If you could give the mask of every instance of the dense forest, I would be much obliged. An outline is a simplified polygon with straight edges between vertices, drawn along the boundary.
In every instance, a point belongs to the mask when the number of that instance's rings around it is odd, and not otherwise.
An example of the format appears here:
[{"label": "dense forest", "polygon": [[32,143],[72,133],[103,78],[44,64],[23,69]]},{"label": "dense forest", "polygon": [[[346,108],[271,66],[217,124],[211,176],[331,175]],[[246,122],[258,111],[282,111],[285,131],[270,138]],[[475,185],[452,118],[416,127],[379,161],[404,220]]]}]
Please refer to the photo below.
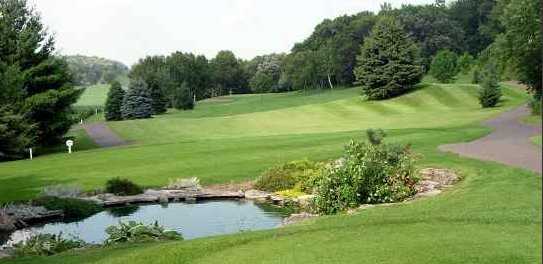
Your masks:
[{"label": "dense forest", "polygon": [[[306,39],[294,45],[289,54],[270,54],[258,56],[248,61],[237,58],[232,51],[222,51],[209,60],[206,56],[183,52],[176,52],[166,56],[143,57],[133,68],[129,76],[133,79],[143,79],[147,84],[154,101],[154,113],[164,112],[166,108],[174,106],[174,98],[180,94],[188,94],[197,100],[234,93],[260,93],[312,89],[333,88],[337,86],[364,85],[364,80],[356,79],[356,65],[364,63],[360,58],[365,40],[370,37],[375,25],[385,17],[392,17],[414,45],[414,55],[412,63],[420,67],[423,73],[431,72],[431,64],[439,52],[450,52],[455,60],[448,64],[456,66],[446,74],[454,75],[460,71],[467,73],[474,71],[478,74],[489,63],[495,64],[497,74],[503,79],[514,79],[528,85],[538,99],[541,91],[541,35],[539,27],[540,2],[536,0],[460,0],[447,3],[443,0],[438,0],[434,3],[426,5],[405,5],[395,9],[385,3],[379,13],[365,12],[325,20],[316,26],[314,32]],[[393,70],[390,74],[398,74]]]}]

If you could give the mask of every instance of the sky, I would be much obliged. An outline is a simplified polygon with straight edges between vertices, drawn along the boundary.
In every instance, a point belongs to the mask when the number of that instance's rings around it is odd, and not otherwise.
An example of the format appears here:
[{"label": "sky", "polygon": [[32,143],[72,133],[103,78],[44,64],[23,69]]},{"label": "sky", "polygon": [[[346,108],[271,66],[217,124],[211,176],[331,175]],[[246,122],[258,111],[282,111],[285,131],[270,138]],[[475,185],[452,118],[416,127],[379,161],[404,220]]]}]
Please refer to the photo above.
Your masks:
[{"label": "sky", "polygon": [[[378,11],[384,0],[30,0],[42,17],[50,32],[55,34],[57,50],[64,55],[73,55],[77,54],[103,57],[120,61],[129,66],[148,55],[166,55],[175,51],[190,52],[212,58],[221,50],[230,50],[243,59],[250,59],[258,55],[271,53],[288,52],[296,42],[302,41],[311,34],[315,26],[326,18],[332,18],[346,14],[353,14],[363,11]],[[387,0],[395,7],[405,4],[418,4],[431,3],[436,0]]]}]

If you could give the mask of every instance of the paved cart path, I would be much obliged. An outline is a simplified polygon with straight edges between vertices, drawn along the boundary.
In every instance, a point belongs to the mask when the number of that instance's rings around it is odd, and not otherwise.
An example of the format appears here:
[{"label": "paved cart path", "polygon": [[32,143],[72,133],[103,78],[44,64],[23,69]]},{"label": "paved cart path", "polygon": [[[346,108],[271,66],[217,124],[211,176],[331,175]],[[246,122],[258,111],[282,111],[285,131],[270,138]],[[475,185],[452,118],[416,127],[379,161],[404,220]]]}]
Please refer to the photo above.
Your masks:
[{"label": "paved cart path", "polygon": [[119,146],[127,143],[123,140],[116,134],[103,122],[98,123],[94,123],[88,124],[83,125],[83,127],[89,136],[95,143],[101,147],[110,147]]},{"label": "paved cart path", "polygon": [[542,129],[540,125],[530,125],[521,123],[520,119],[530,114],[530,112],[527,106],[523,106],[507,112],[506,112],[495,118],[484,122],[483,124],[494,129],[492,133],[484,137],[468,143],[464,143],[445,145],[439,147],[440,150],[453,152],[463,156],[485,160],[494,161],[508,165],[527,169],[541,174],[542,170],[542,149],[531,142],[529,138],[541,134]]}]

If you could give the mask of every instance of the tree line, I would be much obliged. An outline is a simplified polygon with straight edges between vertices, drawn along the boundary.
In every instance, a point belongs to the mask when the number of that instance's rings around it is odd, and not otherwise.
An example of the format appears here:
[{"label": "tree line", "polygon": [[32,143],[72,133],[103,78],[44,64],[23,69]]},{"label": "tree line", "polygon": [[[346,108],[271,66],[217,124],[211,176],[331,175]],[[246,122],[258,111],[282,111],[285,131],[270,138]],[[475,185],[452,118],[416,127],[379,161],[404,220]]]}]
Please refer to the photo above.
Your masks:
[{"label": "tree line", "polygon": [[[481,97],[492,104],[499,93],[496,84],[500,77],[518,80],[529,86],[534,95],[536,104],[540,105],[542,80],[540,0],[458,0],[447,4],[442,0],[428,5],[405,5],[395,9],[385,3],[379,13],[365,12],[325,20],[316,26],[314,31],[307,39],[295,44],[290,53],[261,55],[247,61],[239,58],[231,51],[221,51],[213,58],[178,51],[167,56],[151,56],[141,59],[129,72],[131,81],[127,92],[116,83],[110,93],[106,115],[111,120],[145,118],[165,112],[167,108],[192,109],[198,100],[230,94],[276,92],[360,85],[364,95],[370,99],[384,99],[406,92],[419,82],[424,74],[429,72],[443,82],[451,81],[457,71],[474,71],[474,80],[489,89],[481,92]],[[0,160],[21,158],[27,147],[52,145],[61,141],[73,122],[71,105],[75,103],[82,91],[74,88],[74,77],[65,59],[55,55],[54,38],[47,32],[38,14],[23,0],[0,0],[0,127]]]}]

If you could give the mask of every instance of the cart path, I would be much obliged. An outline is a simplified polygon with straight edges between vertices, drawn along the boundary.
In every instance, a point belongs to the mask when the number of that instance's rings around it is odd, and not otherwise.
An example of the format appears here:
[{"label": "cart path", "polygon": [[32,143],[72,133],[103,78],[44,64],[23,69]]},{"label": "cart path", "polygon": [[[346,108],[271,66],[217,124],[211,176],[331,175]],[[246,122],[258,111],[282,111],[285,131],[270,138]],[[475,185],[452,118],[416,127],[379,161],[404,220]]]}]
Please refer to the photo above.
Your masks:
[{"label": "cart path", "polygon": [[495,118],[484,122],[483,124],[494,129],[492,133],[484,137],[468,143],[451,144],[439,146],[439,150],[453,152],[463,156],[502,163],[507,165],[524,168],[541,174],[542,170],[542,149],[531,142],[529,138],[541,134],[542,129],[541,126],[524,124],[519,120],[523,117],[530,115],[530,111],[526,105],[507,112],[506,112]]},{"label": "cart path", "polygon": [[98,146],[103,147],[111,147],[123,145],[127,143],[123,140],[109,128],[106,124],[102,122],[86,124],[83,127],[89,136]]}]

